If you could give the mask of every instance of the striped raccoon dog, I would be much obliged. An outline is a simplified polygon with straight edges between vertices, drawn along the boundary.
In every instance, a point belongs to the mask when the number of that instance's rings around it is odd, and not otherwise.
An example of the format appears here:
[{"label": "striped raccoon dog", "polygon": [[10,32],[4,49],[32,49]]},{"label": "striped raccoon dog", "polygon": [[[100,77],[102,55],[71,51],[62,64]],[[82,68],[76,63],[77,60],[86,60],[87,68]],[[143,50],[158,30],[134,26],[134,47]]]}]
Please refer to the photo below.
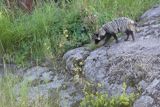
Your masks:
[{"label": "striped raccoon dog", "polygon": [[135,40],[134,37],[134,35],[136,31],[136,26],[137,26],[136,22],[135,22],[132,20],[128,18],[124,17],[119,17],[121,18],[118,18],[110,22],[106,23],[103,25],[102,26],[98,31],[99,32],[97,32],[92,35],[92,39],[96,45],[97,44],[102,45],[112,37],[115,37],[113,38],[117,41],[115,42],[118,43],[118,39],[116,35],[116,34],[121,32],[122,33],[126,33],[127,37],[125,40],[126,42],[131,34],[133,41]]}]

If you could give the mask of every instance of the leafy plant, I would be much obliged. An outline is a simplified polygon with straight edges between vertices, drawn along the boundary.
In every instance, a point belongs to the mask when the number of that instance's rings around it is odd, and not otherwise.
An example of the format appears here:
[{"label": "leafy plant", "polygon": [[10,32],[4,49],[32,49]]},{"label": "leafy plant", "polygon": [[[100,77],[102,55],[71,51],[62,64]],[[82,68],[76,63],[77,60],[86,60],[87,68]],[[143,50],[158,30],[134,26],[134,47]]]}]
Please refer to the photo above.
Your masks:
[{"label": "leafy plant", "polygon": [[85,96],[85,97],[80,104],[80,107],[132,107],[132,105],[134,101],[137,97],[137,96],[138,95],[133,93],[129,95],[125,93],[126,88],[126,84],[124,82],[123,87],[124,89],[122,94],[119,96],[108,96],[108,94],[106,93],[98,93],[98,91],[95,95],[91,93],[87,93],[86,91]]}]

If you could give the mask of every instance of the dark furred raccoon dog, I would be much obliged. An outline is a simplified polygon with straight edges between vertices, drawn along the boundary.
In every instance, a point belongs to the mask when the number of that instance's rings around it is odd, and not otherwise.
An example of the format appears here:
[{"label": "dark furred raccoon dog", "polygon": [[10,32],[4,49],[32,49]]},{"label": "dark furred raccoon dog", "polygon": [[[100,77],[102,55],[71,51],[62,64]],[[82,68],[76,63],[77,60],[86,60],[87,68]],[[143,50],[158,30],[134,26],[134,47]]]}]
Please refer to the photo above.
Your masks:
[{"label": "dark furred raccoon dog", "polygon": [[116,43],[118,43],[118,39],[116,35],[116,34],[122,32],[120,33],[125,33],[127,34],[127,38],[125,40],[126,42],[131,34],[133,40],[134,42],[134,34],[136,31],[136,23],[132,20],[128,18],[124,17],[119,17],[121,18],[118,18],[114,20],[103,25],[98,31],[99,32],[94,33],[92,36],[92,40],[93,40],[95,44],[99,44],[103,45],[105,42],[106,41],[107,41],[113,36],[116,41]]}]

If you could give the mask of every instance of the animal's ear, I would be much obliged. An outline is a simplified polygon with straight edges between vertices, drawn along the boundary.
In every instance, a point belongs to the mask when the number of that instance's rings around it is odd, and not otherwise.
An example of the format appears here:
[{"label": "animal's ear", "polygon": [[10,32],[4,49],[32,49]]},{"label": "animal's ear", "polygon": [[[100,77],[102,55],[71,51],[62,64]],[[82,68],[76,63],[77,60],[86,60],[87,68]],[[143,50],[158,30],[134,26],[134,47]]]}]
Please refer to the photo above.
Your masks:
[{"label": "animal's ear", "polygon": [[94,32],[91,36],[91,39],[94,39],[95,38],[95,34]]},{"label": "animal's ear", "polygon": [[94,33],[93,33],[92,37],[94,37],[94,40],[97,36],[98,38],[98,33],[96,32]]},{"label": "animal's ear", "polygon": [[92,34],[91,39],[94,40],[98,37],[98,34],[96,32]]}]

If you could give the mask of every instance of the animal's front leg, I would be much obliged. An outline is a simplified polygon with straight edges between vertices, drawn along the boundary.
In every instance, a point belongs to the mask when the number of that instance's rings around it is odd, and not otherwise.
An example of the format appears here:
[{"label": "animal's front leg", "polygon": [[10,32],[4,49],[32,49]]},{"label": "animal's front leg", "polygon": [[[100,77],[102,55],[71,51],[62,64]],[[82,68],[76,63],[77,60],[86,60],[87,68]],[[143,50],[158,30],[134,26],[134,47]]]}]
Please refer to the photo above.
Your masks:
[{"label": "animal's front leg", "polygon": [[131,33],[132,39],[134,42],[135,40],[133,32]]},{"label": "animal's front leg", "polygon": [[117,44],[119,42],[117,37],[116,34],[112,34],[112,35],[116,41]]},{"label": "animal's front leg", "polygon": [[123,41],[128,41],[129,37],[133,32],[127,29],[125,32],[127,36],[127,38]]},{"label": "animal's front leg", "polygon": [[128,41],[129,37],[129,34],[127,34],[127,38],[125,39],[124,40],[124,41]]}]

